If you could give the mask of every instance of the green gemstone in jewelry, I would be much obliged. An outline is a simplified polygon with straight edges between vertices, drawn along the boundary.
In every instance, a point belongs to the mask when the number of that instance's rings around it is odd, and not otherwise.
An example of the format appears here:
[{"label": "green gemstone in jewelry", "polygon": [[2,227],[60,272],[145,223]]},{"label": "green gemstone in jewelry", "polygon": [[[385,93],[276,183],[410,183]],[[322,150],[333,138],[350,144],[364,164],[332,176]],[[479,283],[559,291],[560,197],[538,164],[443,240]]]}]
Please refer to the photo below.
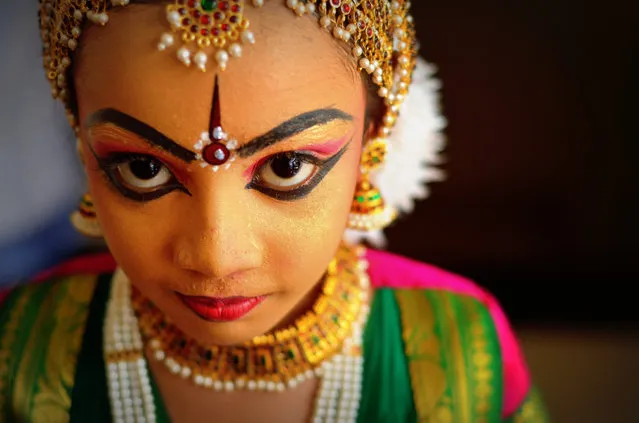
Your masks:
[{"label": "green gemstone in jewelry", "polygon": [[365,200],[366,199],[362,196],[358,196],[357,199],[357,200],[359,203],[363,203]]},{"label": "green gemstone in jewelry", "polygon": [[218,0],[201,0],[201,6],[203,10],[208,12],[212,11],[217,8],[218,4]]}]

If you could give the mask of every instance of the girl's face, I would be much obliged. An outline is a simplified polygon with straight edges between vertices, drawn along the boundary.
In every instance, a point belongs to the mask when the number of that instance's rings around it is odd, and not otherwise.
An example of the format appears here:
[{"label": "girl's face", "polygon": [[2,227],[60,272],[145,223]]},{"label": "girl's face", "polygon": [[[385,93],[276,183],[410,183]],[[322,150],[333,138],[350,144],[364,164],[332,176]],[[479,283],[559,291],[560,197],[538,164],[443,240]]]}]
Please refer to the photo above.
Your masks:
[{"label": "girl's face", "polygon": [[[111,251],[134,285],[170,317],[180,329],[204,343],[231,344],[243,342],[291,320],[311,296],[342,239],[358,174],[364,128],[366,91],[343,48],[310,17],[299,18],[280,2],[267,2],[262,9],[245,11],[257,43],[244,48],[242,58],[231,60],[226,71],[201,71],[183,66],[176,58],[174,50],[160,52],[154,48],[161,34],[168,29],[162,5],[133,5],[113,11],[107,27],[91,26],[84,32],[75,72],[84,162],[101,227]],[[214,108],[219,108],[223,130],[238,141],[237,159],[227,168],[214,172],[195,157],[201,132],[208,132]],[[211,304],[227,304],[246,296],[255,308],[238,318],[207,314]],[[216,302],[193,297],[216,297]],[[217,79],[218,95],[214,94]]]}]

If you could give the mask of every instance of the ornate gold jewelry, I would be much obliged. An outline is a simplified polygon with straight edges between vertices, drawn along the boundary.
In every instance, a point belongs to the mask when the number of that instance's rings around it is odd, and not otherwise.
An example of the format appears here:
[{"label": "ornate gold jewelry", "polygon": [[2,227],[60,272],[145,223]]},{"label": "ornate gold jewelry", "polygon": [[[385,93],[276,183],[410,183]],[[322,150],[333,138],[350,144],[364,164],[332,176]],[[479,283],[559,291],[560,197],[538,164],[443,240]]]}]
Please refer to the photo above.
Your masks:
[{"label": "ornate gold jewelry", "polygon": [[[369,74],[372,81],[379,86],[378,94],[385,99],[386,112],[379,126],[379,136],[385,137],[389,135],[398,115],[400,106],[408,90],[417,55],[415,34],[409,10],[410,2],[406,0],[286,0],[286,5],[299,16],[310,15],[318,18],[319,24],[336,38],[348,44],[360,70]],[[200,70],[206,69],[209,59],[203,49],[208,46],[214,48],[215,61],[220,69],[224,69],[230,57],[240,57],[243,44],[252,44],[255,38],[248,30],[248,24],[243,14],[245,2],[241,0],[175,0],[174,4],[167,6],[167,16],[173,32],[163,34],[158,45],[159,50],[168,49],[179,41],[185,44],[177,50],[179,60],[188,65],[195,63]],[[66,106],[71,124],[76,127],[75,118],[72,114],[68,88],[67,72],[70,67],[73,52],[78,46],[80,36],[86,20],[99,25],[107,25],[109,18],[107,12],[112,6],[126,6],[130,0],[41,0],[40,23],[43,42],[44,64],[54,97],[61,99]],[[260,7],[264,0],[252,0],[253,6]]]},{"label": "ornate gold jewelry", "polygon": [[305,379],[321,372],[320,365],[338,352],[361,355],[360,345],[350,345],[350,352],[344,352],[344,341],[351,333],[351,328],[360,315],[360,309],[366,306],[368,281],[364,268],[358,267],[358,252],[342,246],[328,268],[323,284],[322,292],[311,310],[297,320],[294,325],[276,332],[257,337],[245,344],[236,346],[217,346],[207,347],[188,337],[170,322],[167,317],[137,291],[133,291],[133,307],[138,318],[141,334],[151,356],[163,362],[171,372],[193,380],[198,385],[220,390],[244,389],[276,391],[295,386]]},{"label": "ornate gold jewelry", "polygon": [[92,198],[87,192],[82,198],[81,202],[77,210],[73,212],[70,218],[71,222],[75,229],[84,235],[89,237],[96,238],[102,237],[102,233],[95,211]]},{"label": "ornate gold jewelry", "polygon": [[386,139],[382,138],[377,138],[369,141],[364,148],[361,161],[361,175],[356,187],[352,204],[348,225],[351,229],[368,231],[382,229],[389,225],[395,218],[397,214],[396,210],[390,206],[386,205],[380,192],[373,184],[371,180],[371,172],[380,167],[384,162],[388,146]]},{"label": "ornate gold jewelry", "polygon": [[[175,0],[175,4],[167,6],[166,15],[173,33],[163,33],[157,48],[162,51],[175,44],[177,35],[185,45],[177,50],[177,59],[189,67],[193,62],[200,70],[205,71],[210,57],[203,49],[212,47],[216,50],[213,56],[220,70],[226,69],[228,61],[232,57],[239,58],[242,54],[242,44],[246,45],[255,44],[255,38],[252,32],[248,30],[249,22],[244,17],[244,0]],[[263,0],[252,1],[254,7],[259,7],[263,6]],[[194,51],[189,47],[192,43],[198,50]]]}]

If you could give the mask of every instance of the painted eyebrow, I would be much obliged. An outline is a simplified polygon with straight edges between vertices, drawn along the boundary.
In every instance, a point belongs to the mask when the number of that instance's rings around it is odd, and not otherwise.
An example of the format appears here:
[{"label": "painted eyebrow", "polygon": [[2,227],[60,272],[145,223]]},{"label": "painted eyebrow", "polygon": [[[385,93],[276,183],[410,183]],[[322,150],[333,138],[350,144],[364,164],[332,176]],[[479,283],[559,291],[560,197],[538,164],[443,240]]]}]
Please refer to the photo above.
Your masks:
[{"label": "painted eyebrow", "polygon": [[353,117],[349,114],[341,110],[334,108],[325,108],[303,113],[290,119],[262,135],[255,138],[239,148],[237,152],[240,157],[245,158],[288,138],[305,131],[313,127],[323,125],[336,120],[352,121]]},{"label": "painted eyebrow", "polygon": [[104,124],[112,124],[134,134],[138,135],[150,145],[159,147],[179,159],[187,163],[193,162],[196,158],[196,154],[180,145],[168,137],[149,125],[121,111],[111,108],[105,108],[97,111],[90,115],[85,126],[89,129],[96,126]]},{"label": "painted eyebrow", "polygon": [[[325,108],[303,113],[294,117],[272,129],[264,134],[255,138],[237,150],[239,157],[245,158],[288,138],[317,126],[323,125],[336,120],[352,121],[353,117],[344,111],[334,108]],[[193,162],[196,157],[195,153],[183,147],[156,129],[132,116],[113,108],[106,108],[96,111],[88,117],[86,125],[87,129],[103,124],[112,124],[139,136],[152,146],[156,146],[187,163]]]}]

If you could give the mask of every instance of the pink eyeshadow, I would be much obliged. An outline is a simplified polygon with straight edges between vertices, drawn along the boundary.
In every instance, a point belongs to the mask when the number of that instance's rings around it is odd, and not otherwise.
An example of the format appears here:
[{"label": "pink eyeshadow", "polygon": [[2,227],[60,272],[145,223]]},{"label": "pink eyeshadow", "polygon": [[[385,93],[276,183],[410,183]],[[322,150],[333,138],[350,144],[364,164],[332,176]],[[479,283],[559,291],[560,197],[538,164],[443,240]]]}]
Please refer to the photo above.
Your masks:
[{"label": "pink eyeshadow", "polygon": [[346,136],[340,139],[331,141],[325,143],[306,146],[300,149],[300,151],[307,151],[316,153],[323,156],[330,156],[337,153],[340,150],[348,136]]}]

